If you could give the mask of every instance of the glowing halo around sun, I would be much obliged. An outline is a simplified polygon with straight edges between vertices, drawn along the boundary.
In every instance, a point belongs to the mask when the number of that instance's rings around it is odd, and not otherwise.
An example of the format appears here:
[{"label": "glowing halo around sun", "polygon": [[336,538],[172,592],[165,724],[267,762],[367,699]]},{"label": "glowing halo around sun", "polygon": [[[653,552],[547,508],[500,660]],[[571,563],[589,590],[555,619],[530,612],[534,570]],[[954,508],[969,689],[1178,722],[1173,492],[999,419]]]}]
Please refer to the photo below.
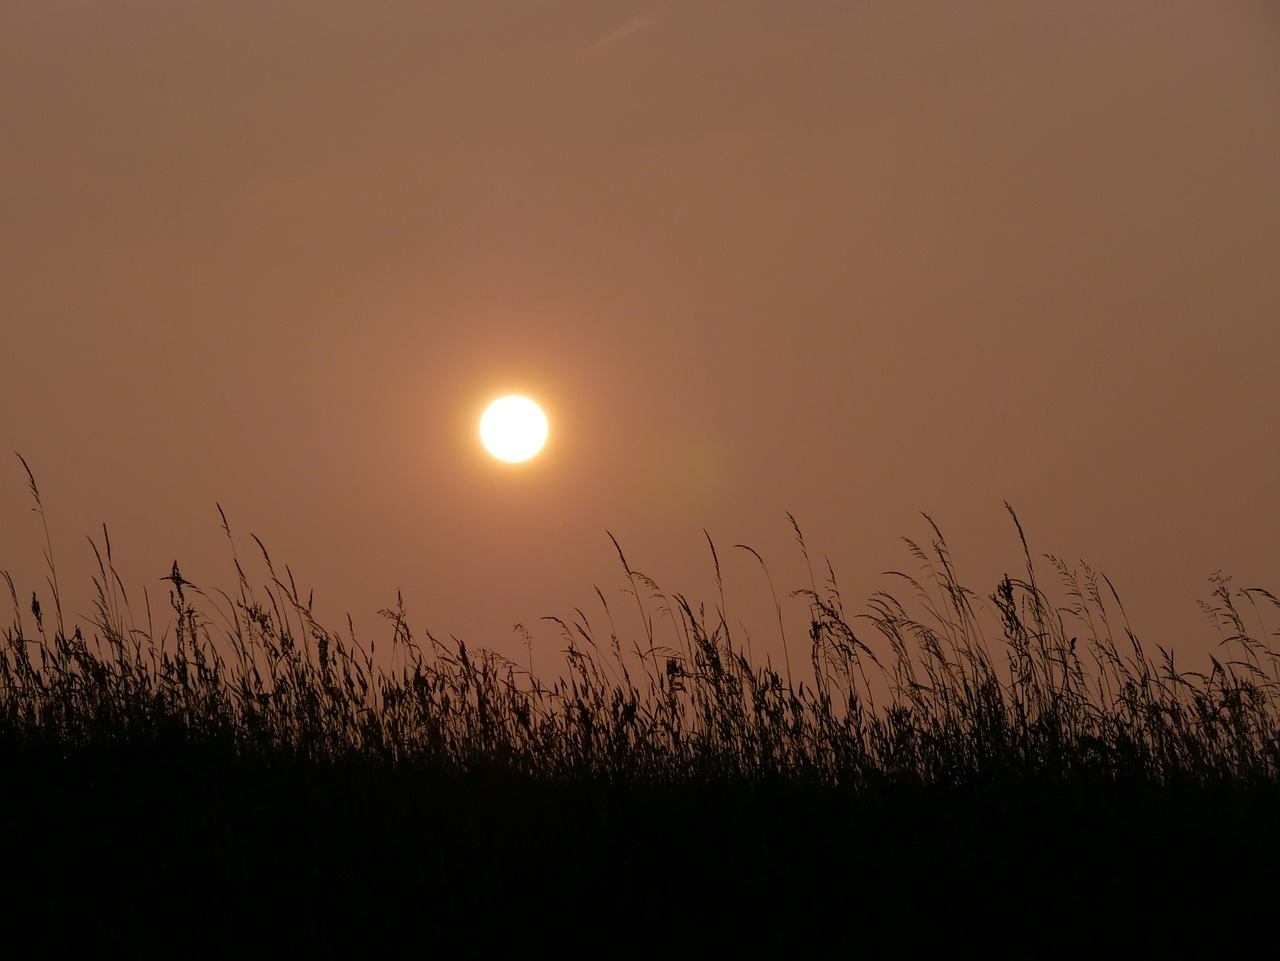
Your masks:
[{"label": "glowing halo around sun", "polygon": [[522,462],[535,456],[543,447],[548,435],[548,421],[538,405],[526,397],[511,395],[497,399],[488,407],[480,421],[480,436],[485,447],[494,457],[507,462]]}]

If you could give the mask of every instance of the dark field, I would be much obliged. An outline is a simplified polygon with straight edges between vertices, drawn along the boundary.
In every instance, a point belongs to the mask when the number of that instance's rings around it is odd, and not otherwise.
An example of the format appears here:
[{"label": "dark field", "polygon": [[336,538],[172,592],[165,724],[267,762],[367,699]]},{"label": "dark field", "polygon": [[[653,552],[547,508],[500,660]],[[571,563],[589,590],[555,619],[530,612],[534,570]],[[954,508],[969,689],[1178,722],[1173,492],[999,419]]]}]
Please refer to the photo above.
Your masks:
[{"label": "dark field", "polygon": [[1277,663],[1265,625],[1280,606],[1271,594],[1218,583],[1206,610],[1224,639],[1208,673],[1178,672],[1166,650],[1153,657],[1131,633],[1106,578],[1050,561],[1063,600],[1050,599],[1027,552],[1023,577],[1004,579],[985,597],[956,583],[941,534],[928,549],[910,545],[924,572],[903,601],[878,593],[861,616],[848,618],[833,583],[806,592],[813,613],[803,682],[751,662],[726,628],[621,563],[638,597],[673,613],[682,629],[678,646],[659,646],[652,635],[595,637],[583,623],[566,624],[565,672],[548,684],[494,655],[412,634],[400,611],[387,611],[395,669],[381,669],[357,639],[318,626],[287,574],[254,591],[242,575],[234,595],[199,593],[173,568],[169,627],[137,627],[105,541],[100,550],[97,616],[87,628],[64,625],[56,595],[23,603],[10,580],[14,616],[0,646],[0,822],[5,828],[5,938],[52,954],[64,945],[214,956],[510,953],[629,956],[717,951],[848,956],[973,945],[985,954],[1038,955],[1084,950],[1219,947],[1267,936],[1280,867]]}]

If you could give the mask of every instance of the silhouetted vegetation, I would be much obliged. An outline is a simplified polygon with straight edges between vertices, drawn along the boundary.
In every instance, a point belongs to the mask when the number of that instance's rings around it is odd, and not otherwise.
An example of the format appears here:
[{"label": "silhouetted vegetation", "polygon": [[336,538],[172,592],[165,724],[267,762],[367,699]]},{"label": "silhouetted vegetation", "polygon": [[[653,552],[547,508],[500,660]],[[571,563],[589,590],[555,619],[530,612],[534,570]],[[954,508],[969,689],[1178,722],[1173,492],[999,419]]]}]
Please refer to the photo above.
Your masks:
[{"label": "silhouetted vegetation", "polygon": [[259,544],[271,581],[255,589],[241,568],[234,593],[200,592],[172,568],[168,627],[138,626],[105,536],[97,551],[96,616],[87,627],[65,624],[52,569],[49,600],[24,603],[6,574],[14,612],[0,649],[0,730],[10,862],[24,880],[25,924],[56,945],[69,910],[98,940],[127,948],[185,937],[218,954],[256,954],[275,944],[323,954],[393,935],[471,955],[531,943],[541,927],[551,943],[618,951],[679,930],[720,945],[777,948],[872,942],[890,916],[930,918],[913,936],[957,937],[953,923],[1017,935],[1089,903],[1123,898],[1135,924],[1176,909],[1184,922],[1210,911],[1201,891],[1168,878],[1203,871],[1237,877],[1280,852],[1272,823],[1280,793],[1280,664],[1266,628],[1280,600],[1216,577],[1206,613],[1223,638],[1207,672],[1176,670],[1173,650],[1143,648],[1104,576],[1048,558],[1061,599],[1051,599],[1030,554],[985,597],[958,583],[942,533],[933,524],[930,544],[907,543],[921,573],[901,576],[906,595],[874,594],[865,613],[849,616],[833,579],[800,591],[812,610],[805,676],[753,663],[723,620],[660,588],[618,554],[643,616],[639,634],[596,633],[583,617],[559,623],[566,643],[563,675],[545,682],[493,653],[412,631],[401,607],[384,611],[389,631],[380,660],[351,632],[331,632]]}]

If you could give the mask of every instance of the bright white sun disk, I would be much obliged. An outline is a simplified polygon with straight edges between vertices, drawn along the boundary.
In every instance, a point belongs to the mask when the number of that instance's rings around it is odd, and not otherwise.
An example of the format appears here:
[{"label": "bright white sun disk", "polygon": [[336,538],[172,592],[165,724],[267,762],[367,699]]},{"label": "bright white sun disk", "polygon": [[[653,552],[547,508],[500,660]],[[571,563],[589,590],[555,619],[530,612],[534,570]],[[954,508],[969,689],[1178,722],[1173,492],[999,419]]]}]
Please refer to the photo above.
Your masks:
[{"label": "bright white sun disk", "polygon": [[485,448],[495,457],[508,462],[519,462],[529,459],[539,452],[547,439],[548,431],[547,419],[538,405],[528,398],[513,395],[500,398],[492,403],[485,412],[480,423],[480,435]]}]

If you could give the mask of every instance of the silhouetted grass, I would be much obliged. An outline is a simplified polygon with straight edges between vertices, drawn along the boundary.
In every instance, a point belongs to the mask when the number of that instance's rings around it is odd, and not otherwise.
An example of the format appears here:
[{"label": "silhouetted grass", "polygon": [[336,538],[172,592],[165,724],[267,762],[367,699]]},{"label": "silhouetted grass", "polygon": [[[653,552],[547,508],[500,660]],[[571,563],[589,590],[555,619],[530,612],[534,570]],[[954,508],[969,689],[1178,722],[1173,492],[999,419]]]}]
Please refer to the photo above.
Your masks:
[{"label": "silhouetted grass", "polygon": [[[959,583],[942,535],[933,524],[928,547],[907,541],[921,572],[899,575],[905,595],[874,594],[865,613],[849,617],[833,580],[798,591],[812,609],[807,679],[795,680],[788,646],[783,673],[751,661],[724,621],[661,589],[618,554],[642,615],[639,634],[597,633],[583,616],[558,622],[565,641],[564,673],[548,683],[492,653],[412,631],[401,606],[385,611],[384,668],[352,633],[327,630],[258,542],[271,580],[255,589],[237,559],[235,591],[203,593],[172,568],[169,626],[137,625],[105,533],[97,552],[96,615],[89,626],[66,627],[50,554],[50,610],[22,602],[6,574],[14,613],[0,648],[0,734],[11,857],[26,875],[27,923],[55,940],[69,898],[98,939],[131,947],[163,937],[198,937],[210,951],[241,955],[273,943],[321,953],[390,931],[471,955],[530,941],[525,925],[552,924],[569,945],[637,930],[656,940],[679,918],[716,944],[785,948],[821,945],[851,924],[866,945],[892,912],[937,916],[939,938],[961,917],[975,930],[1019,931],[1088,902],[1127,898],[1130,921],[1174,907],[1190,919],[1206,902],[1158,883],[1172,872],[1242,873],[1280,852],[1273,827],[1280,763],[1277,659],[1265,626],[1280,602],[1263,589],[1234,590],[1219,576],[1204,610],[1222,638],[1208,672],[1178,671],[1171,648],[1152,656],[1134,635],[1105,576],[1048,558],[1063,599],[1052,601],[1024,543],[1023,571],[982,596]],[[1140,865],[1149,889],[1134,885],[1128,867]],[[248,950],[235,931],[255,931]]]}]

